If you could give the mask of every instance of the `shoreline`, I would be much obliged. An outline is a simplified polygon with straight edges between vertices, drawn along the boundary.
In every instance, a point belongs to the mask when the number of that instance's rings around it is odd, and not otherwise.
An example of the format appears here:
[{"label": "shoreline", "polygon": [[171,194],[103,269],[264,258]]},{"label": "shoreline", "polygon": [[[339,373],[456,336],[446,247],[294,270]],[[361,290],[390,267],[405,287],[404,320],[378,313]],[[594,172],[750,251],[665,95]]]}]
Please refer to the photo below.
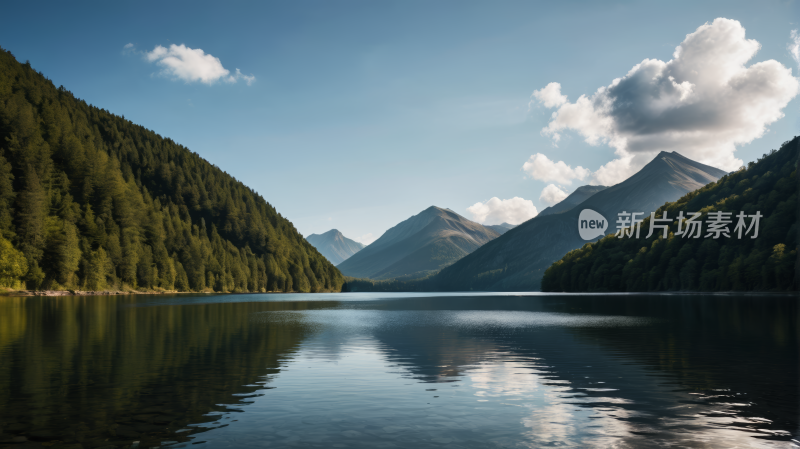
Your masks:
[{"label": "shoreline", "polygon": [[112,296],[135,295],[168,295],[185,294],[189,293],[197,295],[208,294],[224,294],[216,292],[193,292],[165,291],[133,291],[111,290],[100,290],[96,291],[92,290],[10,290],[0,293],[3,296],[46,296],[50,297],[63,296]]},{"label": "shoreline", "polygon": [[221,294],[216,292],[190,292],[168,291],[116,291],[112,290],[98,291],[64,290],[12,290],[1,293],[3,296],[26,297],[49,297],[72,296],[107,296],[130,295],[150,295],[173,294],[184,294],[188,293],[195,294],[212,294],[210,293]]},{"label": "shoreline", "polygon": [[[363,292],[316,292],[320,293],[428,293],[435,294],[448,293],[452,294],[463,293],[473,294],[477,293],[494,294],[523,294],[533,296],[637,296],[686,296],[709,295],[717,296],[740,295],[750,296],[754,295],[785,296],[797,295],[797,292],[722,291],[718,292],[677,291],[673,292],[583,292],[480,292],[473,291],[453,292],[406,292],[402,291],[390,292],[383,291],[379,292],[361,291]],[[208,291],[200,292],[168,291],[121,291],[115,290],[93,291],[71,290],[0,290],[0,296],[15,297],[54,297],[77,296],[114,296],[137,295],[243,295],[262,294],[294,294],[303,292],[218,292]]]},{"label": "shoreline", "polygon": [[[224,292],[204,291],[200,292],[186,291],[119,291],[115,290],[93,291],[71,290],[0,290],[0,296],[19,297],[54,297],[77,296],[112,296],[135,295],[184,295],[188,294],[197,295],[241,295],[264,294],[295,294],[304,292],[282,292],[278,291],[256,292]],[[326,291],[316,293],[343,293]]]}]

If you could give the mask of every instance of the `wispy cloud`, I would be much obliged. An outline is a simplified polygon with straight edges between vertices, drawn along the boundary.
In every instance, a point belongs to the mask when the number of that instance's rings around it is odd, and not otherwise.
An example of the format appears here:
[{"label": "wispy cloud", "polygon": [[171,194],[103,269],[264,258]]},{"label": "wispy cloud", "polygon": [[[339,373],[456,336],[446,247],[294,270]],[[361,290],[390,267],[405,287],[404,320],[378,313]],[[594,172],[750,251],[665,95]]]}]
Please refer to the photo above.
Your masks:
[{"label": "wispy cloud", "polygon": [[183,44],[179,45],[172,44],[168,48],[157,44],[151,52],[137,52],[133,43],[128,43],[123,48],[123,53],[138,53],[143,55],[146,61],[157,64],[161,67],[161,75],[189,83],[194,82],[199,82],[210,85],[220,81],[228,83],[235,83],[241,79],[249,86],[255,81],[255,77],[251,75],[245,75],[237,68],[233,74],[228,69],[224,68],[219,58],[205,52],[201,49],[193,49]]},{"label": "wispy cloud", "polygon": [[[560,94],[560,86],[553,82],[532,96],[545,106],[557,108],[550,123],[541,131],[556,143],[565,130],[576,130],[590,145],[607,144],[616,149],[617,158],[594,172],[593,182],[605,185],[613,185],[625,179],[646,164],[660,151],[677,151],[690,158],[726,170],[733,170],[742,165],[742,161],[734,156],[736,146],[751,142],[765,133],[768,126],[784,116],[782,111],[800,89],[800,80],[792,76],[792,70],[773,60],[746,65],[756,54],[761,46],[757,41],[745,38],[745,30],[740,22],[719,17],[710,24],[706,23],[685,38],[668,62],[646,58],[623,76],[600,88],[592,96],[582,95],[573,104]],[[795,31],[789,48],[795,58],[800,58],[800,39]]]},{"label": "wispy cloud", "polygon": [[793,58],[798,65],[800,71],[800,32],[797,30],[792,30],[790,36],[790,41],[788,45],[788,48]]}]

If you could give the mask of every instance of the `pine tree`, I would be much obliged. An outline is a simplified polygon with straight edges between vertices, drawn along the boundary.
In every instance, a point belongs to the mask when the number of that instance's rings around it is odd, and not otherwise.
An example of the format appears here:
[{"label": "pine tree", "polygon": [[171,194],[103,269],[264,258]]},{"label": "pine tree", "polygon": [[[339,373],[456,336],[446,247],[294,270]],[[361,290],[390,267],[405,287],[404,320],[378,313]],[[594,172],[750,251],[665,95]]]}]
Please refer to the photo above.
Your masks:
[{"label": "pine tree", "polygon": [[28,165],[25,175],[25,189],[18,195],[17,210],[19,211],[18,218],[17,232],[21,241],[21,250],[31,264],[40,260],[45,243],[45,223],[46,211],[45,206],[46,194],[40,183],[38,175],[31,165]]},{"label": "pine tree", "polygon": [[12,166],[3,156],[3,152],[0,150],[0,235],[6,239],[13,239],[15,235],[12,222],[13,210],[12,206],[15,195],[13,188],[13,183],[14,177],[12,173]]}]

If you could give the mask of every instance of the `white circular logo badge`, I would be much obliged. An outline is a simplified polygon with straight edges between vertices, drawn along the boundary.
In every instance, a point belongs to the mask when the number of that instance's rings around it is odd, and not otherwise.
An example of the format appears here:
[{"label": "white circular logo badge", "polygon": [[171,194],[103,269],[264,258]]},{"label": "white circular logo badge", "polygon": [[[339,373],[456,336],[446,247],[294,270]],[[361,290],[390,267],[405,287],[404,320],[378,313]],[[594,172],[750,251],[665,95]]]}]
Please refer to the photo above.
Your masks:
[{"label": "white circular logo badge", "polygon": [[582,239],[587,240],[591,240],[599,236],[603,236],[608,228],[608,221],[601,214],[589,209],[583,209],[579,216],[579,232]]}]

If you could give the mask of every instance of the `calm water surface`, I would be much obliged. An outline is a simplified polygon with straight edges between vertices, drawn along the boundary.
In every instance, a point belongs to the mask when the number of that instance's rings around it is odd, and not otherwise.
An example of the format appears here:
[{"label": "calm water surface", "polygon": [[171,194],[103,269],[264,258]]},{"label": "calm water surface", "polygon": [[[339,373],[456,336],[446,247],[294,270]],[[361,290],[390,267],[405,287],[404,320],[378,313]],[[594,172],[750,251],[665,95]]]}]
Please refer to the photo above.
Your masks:
[{"label": "calm water surface", "polygon": [[98,448],[137,447],[313,447],[398,448],[675,447],[722,448],[793,447],[800,431],[800,396],[798,300],[793,297],[666,295],[646,296],[506,294],[359,294],[0,298],[0,447]]}]

